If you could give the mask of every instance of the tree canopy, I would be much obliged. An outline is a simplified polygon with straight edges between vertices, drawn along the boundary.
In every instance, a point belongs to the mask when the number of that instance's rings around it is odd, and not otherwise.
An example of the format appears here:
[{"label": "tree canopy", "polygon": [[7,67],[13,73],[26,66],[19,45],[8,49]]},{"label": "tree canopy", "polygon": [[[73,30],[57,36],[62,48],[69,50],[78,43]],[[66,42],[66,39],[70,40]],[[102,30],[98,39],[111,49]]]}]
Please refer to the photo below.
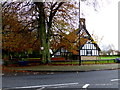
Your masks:
[{"label": "tree canopy", "polygon": [[[35,2],[25,1],[23,2],[2,2],[2,17],[3,25],[2,29],[3,43],[3,50],[6,50],[12,52],[17,52],[38,50],[42,56],[41,58],[42,58],[43,63],[49,62],[50,60],[50,48],[53,52],[61,46],[63,45],[70,50],[75,53],[78,53],[74,51],[77,49],[77,44],[79,44],[79,41],[75,46],[73,42],[77,42],[77,40],[79,36],[75,34],[76,30],[78,30],[79,26],[79,7],[78,2]],[[86,40],[81,38],[83,45]],[[84,0],[80,0],[82,1]],[[42,50],[41,48],[42,46]]]},{"label": "tree canopy", "polygon": [[[39,50],[41,51],[42,55],[44,52],[44,56],[46,53],[46,56],[43,57],[50,56],[49,49],[52,49],[53,45],[49,43],[52,43],[53,39],[59,41],[59,40],[55,38],[61,35],[61,34],[65,35],[67,31],[68,32],[74,31],[72,30],[76,28],[75,22],[76,24],[75,20],[77,20],[78,11],[75,9],[79,9],[76,7],[76,3],[66,2],[44,2],[46,3],[40,2],[4,2],[2,5],[2,10],[3,28],[2,26],[3,34],[3,49],[6,50],[15,52],[24,51],[31,50],[29,49],[35,50]],[[44,47],[45,50],[40,50],[40,48],[40,47]],[[46,59],[48,58],[43,58]],[[62,37],[64,37],[63,35]]]}]

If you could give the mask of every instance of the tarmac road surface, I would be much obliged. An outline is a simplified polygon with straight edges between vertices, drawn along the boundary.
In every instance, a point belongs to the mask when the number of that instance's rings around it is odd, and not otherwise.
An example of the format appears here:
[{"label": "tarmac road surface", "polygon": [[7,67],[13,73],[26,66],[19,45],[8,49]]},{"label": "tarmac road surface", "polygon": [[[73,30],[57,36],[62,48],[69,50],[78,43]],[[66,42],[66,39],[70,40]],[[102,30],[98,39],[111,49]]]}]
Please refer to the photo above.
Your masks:
[{"label": "tarmac road surface", "polygon": [[99,71],[81,72],[70,72],[54,73],[40,74],[30,75],[26,75],[8,76],[3,76],[2,79],[3,80],[2,83],[3,90],[65,90],[78,90],[83,89],[81,90],[88,88],[87,90],[92,90],[97,88],[97,90],[101,89],[102,87],[102,90],[118,90],[119,86],[120,79],[118,77],[120,70],[105,70],[103,71]]}]

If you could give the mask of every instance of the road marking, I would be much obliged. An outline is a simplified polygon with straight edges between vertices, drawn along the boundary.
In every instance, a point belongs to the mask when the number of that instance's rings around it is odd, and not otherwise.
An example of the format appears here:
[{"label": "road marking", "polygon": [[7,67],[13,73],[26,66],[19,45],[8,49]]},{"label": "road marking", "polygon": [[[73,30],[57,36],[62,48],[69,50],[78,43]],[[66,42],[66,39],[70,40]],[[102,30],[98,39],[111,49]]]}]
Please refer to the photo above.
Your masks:
[{"label": "road marking", "polygon": [[116,81],[120,80],[120,79],[113,79],[110,81]]},{"label": "road marking", "polygon": [[34,88],[45,87],[58,86],[71,85],[80,84],[78,83],[65,83],[63,84],[58,84],[46,85],[33,86],[31,86],[19,87],[13,87],[16,89],[29,88]]},{"label": "road marking", "polygon": [[101,85],[102,86],[111,85],[113,84],[110,83],[106,84],[94,84],[100,86]]},{"label": "road marking", "polygon": [[54,86],[56,87],[51,87],[54,88],[64,88],[69,86]]},{"label": "road marking", "polygon": [[35,90],[42,90],[46,87],[42,87],[38,89]]},{"label": "road marking", "polygon": [[86,84],[81,88],[86,88],[91,84]]},{"label": "road marking", "polygon": [[5,74],[0,74],[0,76],[1,76]]}]

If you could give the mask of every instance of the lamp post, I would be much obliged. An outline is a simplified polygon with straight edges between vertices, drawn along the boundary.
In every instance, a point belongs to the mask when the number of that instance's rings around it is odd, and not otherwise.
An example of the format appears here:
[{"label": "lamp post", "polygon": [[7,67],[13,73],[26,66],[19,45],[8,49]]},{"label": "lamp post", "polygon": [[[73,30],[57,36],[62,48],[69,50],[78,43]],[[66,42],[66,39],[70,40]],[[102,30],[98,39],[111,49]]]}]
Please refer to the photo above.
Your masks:
[{"label": "lamp post", "polygon": [[81,47],[80,38],[80,30],[81,32],[80,25],[81,27],[80,23],[81,25],[80,20],[80,0],[79,1],[79,65],[81,65],[81,55],[80,51]]}]

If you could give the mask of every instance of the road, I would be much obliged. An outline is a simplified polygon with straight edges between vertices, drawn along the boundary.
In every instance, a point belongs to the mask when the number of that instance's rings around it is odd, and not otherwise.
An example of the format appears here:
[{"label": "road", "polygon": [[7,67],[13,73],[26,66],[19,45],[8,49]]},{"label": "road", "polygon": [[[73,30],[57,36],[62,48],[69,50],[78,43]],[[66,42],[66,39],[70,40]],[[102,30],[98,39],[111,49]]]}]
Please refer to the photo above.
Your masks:
[{"label": "road", "polygon": [[43,74],[29,75],[25,75],[9,76],[4,76],[2,77],[3,83],[2,81],[3,89],[4,90],[28,90],[26,89],[33,90],[59,90],[59,88],[61,88],[60,90],[63,90],[69,88],[71,90],[79,90],[83,88],[84,89],[88,88],[92,90],[98,88],[97,90],[99,90],[99,88],[109,88],[108,90],[111,88],[112,89],[118,88],[118,86],[120,79],[118,77],[118,72],[120,72],[120,70],[109,70],[105,71],[99,71],[83,72],[73,72],[57,73],[51,73]]}]

